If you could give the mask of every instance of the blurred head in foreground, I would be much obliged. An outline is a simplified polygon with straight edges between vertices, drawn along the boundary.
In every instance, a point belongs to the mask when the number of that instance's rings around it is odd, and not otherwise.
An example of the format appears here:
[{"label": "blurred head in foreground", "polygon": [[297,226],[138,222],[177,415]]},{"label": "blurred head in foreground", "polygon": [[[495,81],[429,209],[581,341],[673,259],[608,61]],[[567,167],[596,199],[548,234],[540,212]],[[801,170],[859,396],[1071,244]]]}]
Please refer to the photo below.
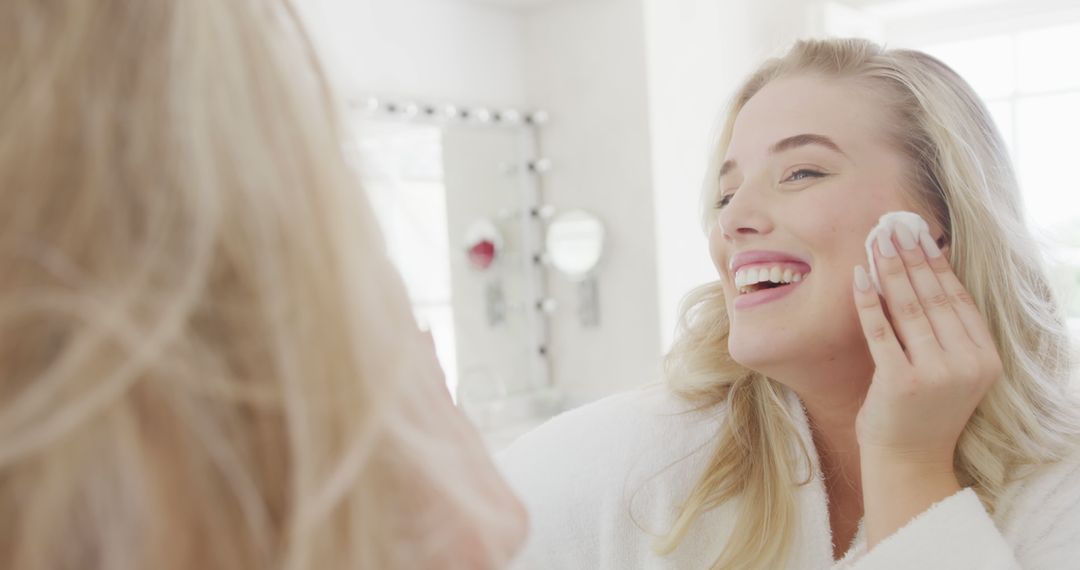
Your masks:
[{"label": "blurred head in foreground", "polygon": [[402,284],[387,259],[372,213],[345,159],[330,97],[309,42],[288,2],[252,0],[7,0],[0,7],[0,404],[0,568],[170,569],[495,568],[507,562],[524,534],[524,512],[493,468],[478,437],[449,401],[430,344],[415,328]]}]

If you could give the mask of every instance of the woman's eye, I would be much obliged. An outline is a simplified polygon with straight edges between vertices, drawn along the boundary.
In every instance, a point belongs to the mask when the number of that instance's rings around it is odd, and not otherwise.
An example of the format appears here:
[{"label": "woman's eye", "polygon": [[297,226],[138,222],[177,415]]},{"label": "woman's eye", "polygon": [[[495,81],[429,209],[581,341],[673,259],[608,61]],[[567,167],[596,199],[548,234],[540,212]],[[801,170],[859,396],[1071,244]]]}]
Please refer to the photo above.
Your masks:
[{"label": "woman's eye", "polygon": [[[814,170],[805,168],[796,170],[781,182],[795,182],[810,178],[821,178],[827,176],[827,174]],[[719,210],[729,204],[735,192],[721,196],[715,203],[714,207]]]},{"label": "woman's eye", "polygon": [[811,169],[798,169],[791,174],[784,182],[793,181],[797,181],[809,178],[820,178],[825,176],[825,174]]}]

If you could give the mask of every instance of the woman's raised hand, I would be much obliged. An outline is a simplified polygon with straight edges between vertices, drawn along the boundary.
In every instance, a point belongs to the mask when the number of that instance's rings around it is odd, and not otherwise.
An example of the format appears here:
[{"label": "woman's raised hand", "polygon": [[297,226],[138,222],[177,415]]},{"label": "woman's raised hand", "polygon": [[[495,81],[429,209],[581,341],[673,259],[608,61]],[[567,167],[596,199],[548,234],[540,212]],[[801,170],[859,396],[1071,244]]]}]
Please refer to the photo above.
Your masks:
[{"label": "woman's raised hand", "polygon": [[951,466],[956,443],[966,423],[994,381],[1002,374],[1002,364],[987,326],[976,305],[929,234],[914,235],[901,223],[892,234],[882,234],[873,250],[886,306],[869,284],[862,266],[856,267],[855,300],[866,341],[875,364],[875,374],[855,425],[861,449],[922,462],[942,462]]},{"label": "woman's raised hand", "polygon": [[856,420],[856,432],[859,444],[865,527],[870,548],[931,506],[960,490],[952,462],[959,436],[976,408],[1003,369],[995,344],[981,313],[928,232],[917,236],[901,224],[896,226],[895,233],[881,235],[873,250],[885,301],[884,306],[861,265],[855,268],[854,296],[864,335],[876,367],[872,381]]}]

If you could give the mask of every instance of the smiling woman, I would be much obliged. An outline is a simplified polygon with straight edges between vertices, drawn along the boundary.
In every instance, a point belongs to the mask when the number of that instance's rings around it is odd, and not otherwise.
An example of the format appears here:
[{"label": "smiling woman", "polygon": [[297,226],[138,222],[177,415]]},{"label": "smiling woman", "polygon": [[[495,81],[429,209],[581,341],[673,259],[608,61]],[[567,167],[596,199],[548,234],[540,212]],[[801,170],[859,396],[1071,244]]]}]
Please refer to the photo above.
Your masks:
[{"label": "smiling woman", "polygon": [[[1080,407],[1067,387],[1071,364],[1064,318],[1051,289],[1041,253],[1023,219],[1015,178],[997,129],[968,85],[948,67],[919,51],[887,50],[863,40],[799,41],[785,57],[768,61],[737,91],[715,151],[703,198],[703,222],[719,279],[687,296],[678,339],[665,361],[665,384],[615,397],[564,415],[520,440],[504,457],[507,471],[534,515],[525,560],[529,567],[844,568],[1058,568],[1074,563],[1080,551]],[[864,241],[883,213],[909,211],[927,222],[916,234],[899,223],[871,249],[883,292],[880,298],[868,284]],[[536,465],[566,466],[566,478],[538,469]]]}]

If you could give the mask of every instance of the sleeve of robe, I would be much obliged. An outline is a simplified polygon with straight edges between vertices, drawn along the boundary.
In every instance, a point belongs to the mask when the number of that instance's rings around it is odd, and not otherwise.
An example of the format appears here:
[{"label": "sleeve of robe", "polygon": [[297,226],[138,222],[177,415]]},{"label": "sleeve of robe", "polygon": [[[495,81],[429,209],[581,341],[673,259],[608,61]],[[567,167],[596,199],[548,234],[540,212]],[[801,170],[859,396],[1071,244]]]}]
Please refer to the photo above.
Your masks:
[{"label": "sleeve of robe", "polygon": [[1018,491],[998,501],[1002,509],[995,518],[1003,522],[999,528],[971,488],[967,488],[935,504],[868,551],[862,546],[852,550],[832,570],[948,569],[953,570],[1046,570],[1080,568],[1080,469],[1075,462],[1069,461],[1055,466],[1018,487]]}]

